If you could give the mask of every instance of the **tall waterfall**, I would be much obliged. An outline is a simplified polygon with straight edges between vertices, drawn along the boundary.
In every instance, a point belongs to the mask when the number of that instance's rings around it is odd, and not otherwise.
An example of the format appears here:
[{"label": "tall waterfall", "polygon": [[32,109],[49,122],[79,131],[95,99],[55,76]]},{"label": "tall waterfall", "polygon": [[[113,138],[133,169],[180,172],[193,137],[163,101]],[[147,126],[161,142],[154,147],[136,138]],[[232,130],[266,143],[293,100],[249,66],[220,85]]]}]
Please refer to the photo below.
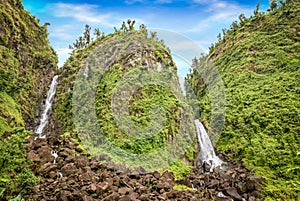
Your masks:
[{"label": "tall waterfall", "polygon": [[215,154],[214,148],[208,135],[204,127],[201,122],[197,119],[193,121],[194,122],[196,129],[198,141],[200,149],[200,158],[202,166],[205,163],[209,164],[210,168],[210,170],[208,171],[212,172],[214,168],[215,168],[222,165],[223,161]]},{"label": "tall waterfall", "polygon": [[38,138],[45,138],[45,135],[42,135],[43,130],[46,125],[47,125],[48,121],[48,115],[50,108],[51,110],[53,100],[55,95],[56,90],[57,82],[58,75],[54,76],[51,84],[50,87],[49,91],[47,92],[47,96],[43,111],[43,112],[40,119],[40,123],[35,132],[35,133],[39,135]]}]

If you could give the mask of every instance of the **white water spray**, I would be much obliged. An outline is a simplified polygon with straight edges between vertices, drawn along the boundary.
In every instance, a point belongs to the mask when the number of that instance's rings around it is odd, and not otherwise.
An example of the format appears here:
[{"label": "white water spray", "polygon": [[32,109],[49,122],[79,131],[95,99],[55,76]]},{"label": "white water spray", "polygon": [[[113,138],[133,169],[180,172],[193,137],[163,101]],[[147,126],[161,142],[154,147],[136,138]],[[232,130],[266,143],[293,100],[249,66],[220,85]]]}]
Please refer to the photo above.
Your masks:
[{"label": "white water spray", "polygon": [[220,168],[223,162],[218,156],[216,156],[213,146],[209,137],[204,127],[201,122],[198,119],[194,120],[197,136],[200,149],[200,159],[202,163],[201,162],[202,166],[205,162],[209,164],[210,166],[210,172],[213,172],[213,169],[219,166]]},{"label": "white water spray", "polygon": [[51,84],[50,87],[49,91],[47,92],[47,96],[43,112],[40,119],[40,123],[38,127],[35,132],[35,133],[39,135],[39,136],[34,139],[38,138],[43,139],[45,138],[45,135],[42,135],[43,130],[46,125],[47,125],[48,121],[48,115],[50,108],[51,110],[53,99],[55,95],[57,83],[57,79],[58,77],[56,74],[53,79]]}]

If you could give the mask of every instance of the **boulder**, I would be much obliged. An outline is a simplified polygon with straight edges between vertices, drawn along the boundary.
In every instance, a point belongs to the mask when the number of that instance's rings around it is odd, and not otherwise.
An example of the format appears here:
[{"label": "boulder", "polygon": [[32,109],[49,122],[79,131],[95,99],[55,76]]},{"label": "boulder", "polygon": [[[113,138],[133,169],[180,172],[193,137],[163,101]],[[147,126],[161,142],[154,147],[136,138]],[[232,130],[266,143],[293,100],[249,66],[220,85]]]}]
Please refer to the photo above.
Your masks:
[{"label": "boulder", "polygon": [[235,199],[235,200],[242,201],[243,199],[238,193],[236,189],[232,187],[229,188],[225,190],[226,194]]}]

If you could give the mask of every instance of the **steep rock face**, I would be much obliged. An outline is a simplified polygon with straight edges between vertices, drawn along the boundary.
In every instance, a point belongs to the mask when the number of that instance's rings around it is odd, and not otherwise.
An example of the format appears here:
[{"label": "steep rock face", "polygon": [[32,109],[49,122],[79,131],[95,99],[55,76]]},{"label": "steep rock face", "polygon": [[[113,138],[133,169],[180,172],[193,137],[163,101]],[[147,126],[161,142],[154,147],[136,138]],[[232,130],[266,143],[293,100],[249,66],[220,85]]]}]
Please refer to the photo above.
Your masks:
[{"label": "steep rock face", "polygon": [[[54,120],[59,132],[64,131],[73,132],[75,128],[82,138],[89,139],[86,143],[93,147],[105,140],[111,142],[108,146],[123,153],[138,154],[152,154],[172,143],[183,143],[177,150],[181,158],[187,157],[191,162],[194,158],[195,146],[195,139],[192,113],[185,114],[188,107],[179,101],[184,98],[180,90],[177,74],[177,69],[173,61],[169,50],[160,41],[147,36],[147,30],[142,28],[138,30],[131,29],[123,30],[118,30],[114,33],[98,39],[85,48],[74,51],[60,72],[60,78],[57,90],[57,98],[54,104],[55,111]],[[128,162],[122,160],[126,157],[116,151],[111,157],[115,156],[116,161]],[[153,161],[148,161],[149,169],[163,165],[156,162],[153,154]],[[89,147],[94,155],[105,154],[106,150],[100,150]],[[130,117],[121,119],[118,123],[116,118],[123,115]],[[140,165],[136,160],[133,166]],[[183,140],[176,139],[179,135]],[[180,122],[185,119],[190,121]],[[171,157],[169,161],[174,162]],[[189,149],[184,150],[188,145]],[[93,85],[94,81],[98,84]]]},{"label": "steep rock face", "polygon": [[[224,150],[229,156],[243,161],[258,174],[264,176],[267,180],[265,190],[265,195],[285,199],[298,199],[296,190],[299,186],[299,168],[300,158],[299,154],[300,112],[299,94],[300,78],[300,47],[299,43],[300,35],[299,19],[300,15],[300,5],[298,1],[287,1],[278,8],[268,13],[256,12],[255,16],[248,18],[240,17],[240,23],[234,22],[228,31],[223,31],[227,34],[210,49],[209,58],[217,68],[222,77],[226,90],[227,109],[226,114],[226,122],[218,144],[218,149]],[[189,76],[188,80],[198,93],[202,120],[209,120],[210,106],[205,84],[201,78],[201,67],[205,66],[204,58],[194,60],[195,70]]]},{"label": "steep rock face", "polygon": [[17,0],[0,0],[0,61],[1,59],[0,68],[0,91],[4,91],[14,99],[21,106],[20,109],[26,123],[26,128],[33,127],[35,118],[40,114],[36,113],[40,110],[39,104],[41,104],[50,83],[53,75],[56,74],[57,66],[57,57],[54,51],[50,46],[47,37],[47,24],[40,26],[38,19],[30,15],[23,7],[21,1]]}]

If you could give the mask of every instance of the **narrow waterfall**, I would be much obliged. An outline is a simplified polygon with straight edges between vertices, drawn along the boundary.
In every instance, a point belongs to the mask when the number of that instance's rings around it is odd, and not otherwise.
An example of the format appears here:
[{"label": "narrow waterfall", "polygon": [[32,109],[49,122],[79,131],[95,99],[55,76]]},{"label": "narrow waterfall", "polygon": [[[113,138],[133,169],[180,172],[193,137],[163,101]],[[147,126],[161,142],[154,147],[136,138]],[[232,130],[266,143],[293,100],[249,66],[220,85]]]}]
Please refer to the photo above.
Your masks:
[{"label": "narrow waterfall", "polygon": [[202,123],[198,120],[198,119],[194,120],[197,136],[200,149],[200,155],[201,165],[203,166],[206,164],[210,165],[209,166],[209,171],[213,173],[213,169],[219,166],[220,168],[223,162],[215,153],[214,148],[208,135]]},{"label": "narrow waterfall", "polygon": [[42,135],[43,130],[46,125],[47,125],[48,121],[48,115],[50,108],[51,110],[53,100],[55,95],[56,90],[57,82],[58,75],[55,75],[53,79],[51,84],[50,87],[49,91],[47,92],[47,96],[43,111],[40,119],[40,123],[36,130],[35,129],[35,133],[39,135],[38,138],[45,138],[45,135]]}]

